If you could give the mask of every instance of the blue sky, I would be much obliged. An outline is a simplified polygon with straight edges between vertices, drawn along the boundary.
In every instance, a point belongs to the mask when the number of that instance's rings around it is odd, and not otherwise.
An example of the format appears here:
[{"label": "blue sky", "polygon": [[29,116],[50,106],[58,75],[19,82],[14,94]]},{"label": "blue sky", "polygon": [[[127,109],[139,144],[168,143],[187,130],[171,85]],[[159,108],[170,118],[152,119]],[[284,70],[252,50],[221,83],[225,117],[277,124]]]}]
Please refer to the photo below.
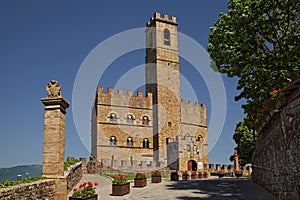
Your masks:
[{"label": "blue sky", "polygon": [[[62,93],[65,99],[71,103],[74,82],[78,71],[82,63],[89,53],[100,43],[114,35],[127,30],[144,26],[156,11],[176,16],[178,23],[178,30],[192,38],[206,49],[209,29],[218,18],[220,12],[227,12],[227,1],[216,0],[208,1],[191,0],[187,1],[148,1],[144,0],[118,1],[114,0],[106,1],[14,1],[2,0],[0,6],[0,82],[2,86],[0,102],[1,108],[0,119],[1,123],[0,130],[1,137],[0,144],[0,167],[5,167],[23,164],[41,164],[43,151],[43,106],[39,99],[46,96],[45,85],[52,79],[58,80],[62,86]],[[237,79],[228,78],[222,75],[226,91],[227,112],[224,128],[217,143],[209,154],[209,163],[231,163],[228,159],[235,146],[232,136],[237,122],[243,118],[243,112],[241,108],[241,102],[234,102],[234,96],[238,94],[236,90]],[[145,50],[138,50],[121,56],[110,65],[98,83],[105,87],[112,87],[122,75],[135,66],[144,64]],[[69,107],[67,115],[66,140],[66,156],[89,157],[89,151],[82,143],[75,127],[72,112],[72,107]],[[208,104],[208,116],[210,116],[210,97],[202,78],[185,59],[181,59],[181,71],[196,91],[199,102]],[[90,135],[90,130],[86,129],[87,134]],[[181,98],[190,98],[185,96]]]}]

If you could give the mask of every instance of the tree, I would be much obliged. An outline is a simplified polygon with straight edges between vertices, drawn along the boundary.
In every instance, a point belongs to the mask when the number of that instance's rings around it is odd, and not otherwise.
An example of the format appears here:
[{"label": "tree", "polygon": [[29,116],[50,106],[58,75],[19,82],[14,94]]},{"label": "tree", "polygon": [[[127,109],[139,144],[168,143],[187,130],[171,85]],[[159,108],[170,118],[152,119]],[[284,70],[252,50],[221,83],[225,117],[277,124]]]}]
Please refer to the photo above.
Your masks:
[{"label": "tree", "polygon": [[246,103],[242,107],[248,116],[248,120],[253,121],[257,118],[257,114],[263,106],[263,102],[270,97],[269,92],[274,88],[282,88],[289,84],[300,77],[299,63],[300,63],[300,0],[228,0],[228,7],[229,9],[227,14],[222,13],[211,29],[211,33],[209,36],[208,52],[213,60],[214,64],[221,73],[225,73],[230,77],[237,76],[239,79],[237,89],[241,91],[239,95],[235,97],[236,102],[242,98],[246,99]]},{"label": "tree", "polygon": [[[237,145],[237,149],[236,147],[239,157],[239,161],[240,165],[244,165],[243,166],[249,163],[251,163],[253,150],[254,150],[254,137],[256,137],[256,132],[253,132],[253,129],[250,129],[248,125],[245,121],[246,120],[242,120],[236,125],[235,134],[234,132],[233,138]],[[232,159],[231,157],[230,160]]]}]

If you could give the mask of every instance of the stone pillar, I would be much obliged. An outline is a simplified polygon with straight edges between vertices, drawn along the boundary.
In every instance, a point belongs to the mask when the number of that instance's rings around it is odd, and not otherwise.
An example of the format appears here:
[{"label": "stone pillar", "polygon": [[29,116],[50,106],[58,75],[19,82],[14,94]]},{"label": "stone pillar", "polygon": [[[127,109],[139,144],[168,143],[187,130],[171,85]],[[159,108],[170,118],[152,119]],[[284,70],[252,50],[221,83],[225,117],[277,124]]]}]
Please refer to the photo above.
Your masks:
[{"label": "stone pillar", "polygon": [[69,106],[69,104],[62,96],[60,90],[60,85],[57,81],[53,80],[47,84],[46,88],[48,95],[48,97],[40,99],[44,105],[44,142],[43,163],[42,176],[56,180],[57,192],[56,199],[67,199],[67,186],[66,179],[64,176],[64,165],[65,143],[65,118],[66,110]]},{"label": "stone pillar", "polygon": [[82,163],[82,170],[83,174],[87,174],[87,169],[86,158],[80,158],[80,160]]},{"label": "stone pillar", "polygon": [[238,157],[237,150],[234,150],[234,170],[239,170],[239,166]]}]

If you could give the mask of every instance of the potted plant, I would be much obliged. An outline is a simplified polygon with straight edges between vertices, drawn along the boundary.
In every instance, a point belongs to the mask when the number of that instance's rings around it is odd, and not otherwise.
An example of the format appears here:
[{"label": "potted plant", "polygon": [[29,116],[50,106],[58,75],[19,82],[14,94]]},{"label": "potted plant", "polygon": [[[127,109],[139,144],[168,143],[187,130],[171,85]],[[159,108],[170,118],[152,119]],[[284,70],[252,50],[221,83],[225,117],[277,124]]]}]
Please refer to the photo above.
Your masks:
[{"label": "potted plant", "polygon": [[130,184],[127,179],[128,177],[121,174],[118,175],[113,177],[112,188],[112,195],[115,196],[121,196],[129,193],[130,191]]},{"label": "potted plant", "polygon": [[203,177],[203,175],[201,171],[199,171],[198,174],[198,179],[204,178]]},{"label": "potted plant", "polygon": [[205,171],[204,173],[203,171],[203,178],[208,178],[209,173]]},{"label": "potted plant", "polygon": [[243,170],[234,170],[235,176],[238,178],[242,176],[243,174]]},{"label": "potted plant", "polygon": [[158,170],[155,170],[151,171],[151,182],[154,183],[160,183],[161,181],[161,172]]},{"label": "potted plant", "polygon": [[191,174],[191,179],[193,180],[197,179],[197,172],[196,171],[192,171]]},{"label": "potted plant", "polygon": [[145,187],[147,184],[146,173],[142,172],[136,172],[134,180],[134,186],[137,187]]},{"label": "potted plant", "polygon": [[85,182],[81,184],[80,184],[78,188],[76,186],[73,190],[73,192],[72,196],[69,197],[69,200],[96,200],[98,199],[98,195],[94,193],[96,193],[95,187],[99,185],[98,184],[96,181],[94,184],[91,182]]},{"label": "potted plant", "polygon": [[189,176],[189,175],[188,171],[182,171],[182,180],[188,180]]},{"label": "potted plant", "polygon": [[219,170],[219,172],[218,170],[216,174],[218,175],[219,179],[220,178],[224,177],[225,173],[225,171],[223,170]]}]

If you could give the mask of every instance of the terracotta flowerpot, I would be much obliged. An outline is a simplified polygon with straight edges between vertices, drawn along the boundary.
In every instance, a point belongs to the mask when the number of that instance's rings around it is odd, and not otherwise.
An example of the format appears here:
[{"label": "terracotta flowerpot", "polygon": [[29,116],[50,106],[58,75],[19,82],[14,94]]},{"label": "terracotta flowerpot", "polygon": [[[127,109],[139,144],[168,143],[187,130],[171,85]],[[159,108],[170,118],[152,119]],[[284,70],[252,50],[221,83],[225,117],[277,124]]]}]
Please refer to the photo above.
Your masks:
[{"label": "terracotta flowerpot", "polygon": [[188,180],[189,176],[187,175],[182,175],[182,180]]},{"label": "terracotta flowerpot", "polygon": [[129,193],[130,191],[130,184],[129,182],[125,184],[112,184],[112,195],[115,196],[121,196]]},{"label": "terracotta flowerpot", "polygon": [[94,196],[86,197],[69,197],[69,200],[98,200],[98,195],[96,194],[92,195]]},{"label": "terracotta flowerpot", "polygon": [[197,179],[197,175],[191,175],[191,179],[193,180]]},{"label": "terracotta flowerpot", "polygon": [[145,187],[147,184],[147,179],[145,178],[143,179],[134,179],[134,187]]},{"label": "terracotta flowerpot", "polygon": [[203,178],[208,178],[208,175],[205,175],[204,173]]},{"label": "terracotta flowerpot", "polygon": [[198,179],[202,179],[203,177],[203,175],[198,175]]},{"label": "terracotta flowerpot", "polygon": [[151,182],[154,183],[160,183],[161,181],[161,176],[152,176],[151,178]]}]

